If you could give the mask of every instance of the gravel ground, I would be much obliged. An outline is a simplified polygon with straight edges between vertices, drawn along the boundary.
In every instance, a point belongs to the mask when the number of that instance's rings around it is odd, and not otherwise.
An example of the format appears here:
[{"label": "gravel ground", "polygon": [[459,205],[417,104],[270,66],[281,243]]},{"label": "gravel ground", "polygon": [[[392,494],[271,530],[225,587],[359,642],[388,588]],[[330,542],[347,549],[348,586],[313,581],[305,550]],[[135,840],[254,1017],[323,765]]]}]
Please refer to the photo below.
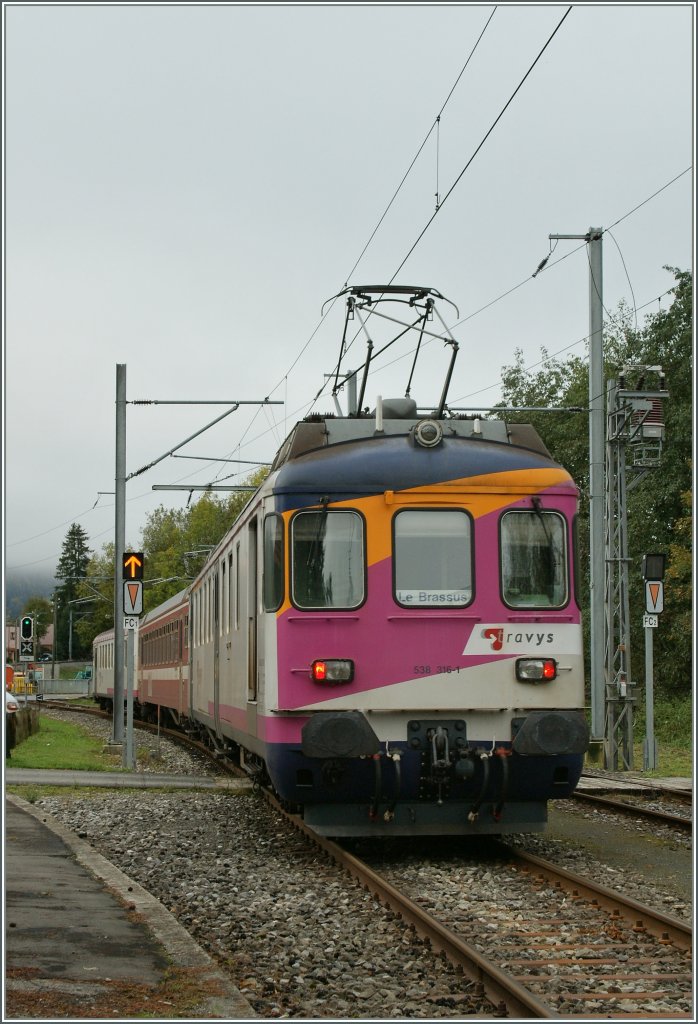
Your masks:
[{"label": "gravel ground", "polygon": [[[66,791],[37,802],[161,900],[205,949],[224,965],[261,1017],[372,1019],[465,1017],[491,1014],[491,1008],[479,1000],[474,987],[333,865],[256,797],[214,792],[110,791]],[[583,847],[543,836],[515,837],[521,845],[677,916],[691,917],[691,903],[665,887],[659,873],[652,882],[629,864],[621,871]],[[169,741],[139,731],[137,738],[138,771],[215,775],[217,766]],[[479,862],[477,847],[461,843],[459,856],[468,863],[468,891],[486,893],[491,865]],[[94,734],[108,739],[109,723],[87,719],[80,722]]]}]

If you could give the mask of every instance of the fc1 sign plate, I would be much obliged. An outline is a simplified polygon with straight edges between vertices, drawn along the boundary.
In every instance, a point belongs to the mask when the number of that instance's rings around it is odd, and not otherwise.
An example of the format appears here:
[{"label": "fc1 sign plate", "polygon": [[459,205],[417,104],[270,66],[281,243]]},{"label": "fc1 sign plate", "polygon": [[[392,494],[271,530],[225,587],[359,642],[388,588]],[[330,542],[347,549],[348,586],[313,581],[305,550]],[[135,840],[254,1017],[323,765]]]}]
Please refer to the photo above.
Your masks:
[{"label": "fc1 sign plate", "polygon": [[139,620],[137,616],[124,616],[124,629],[129,630],[135,630],[138,628],[138,624]]},{"label": "fc1 sign plate", "polygon": [[659,623],[659,616],[656,614],[648,614],[646,612],[643,616],[643,626],[646,628],[657,628]]}]

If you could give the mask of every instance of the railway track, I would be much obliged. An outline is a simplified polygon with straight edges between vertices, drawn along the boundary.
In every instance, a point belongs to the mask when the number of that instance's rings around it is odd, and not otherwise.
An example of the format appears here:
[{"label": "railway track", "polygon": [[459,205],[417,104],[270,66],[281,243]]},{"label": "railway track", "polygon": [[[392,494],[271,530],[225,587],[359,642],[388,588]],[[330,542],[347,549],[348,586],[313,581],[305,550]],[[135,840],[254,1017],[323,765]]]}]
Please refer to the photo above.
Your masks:
[{"label": "railway track", "polygon": [[[427,906],[419,892],[407,892],[400,863],[395,869],[396,878],[387,877],[341,846],[310,831],[298,816],[287,815],[290,821],[372,893],[378,901],[398,915],[478,986],[492,1004],[494,1016],[582,1019],[641,1016],[646,1019],[692,1019],[692,930],[690,925],[524,851],[500,843],[504,864],[500,894],[482,910],[465,909],[457,918],[443,921]],[[513,875],[517,876],[515,907],[512,912]],[[269,797],[281,813],[283,809]]]},{"label": "railway track", "polygon": [[[575,801],[589,804],[597,808],[627,815],[653,822],[674,827],[687,832],[692,832],[693,822],[691,817],[670,812],[656,808],[648,807],[640,803],[628,802],[604,796],[582,792],[575,792],[574,797]],[[674,790],[672,796],[680,791]]]},{"label": "railway track", "polygon": [[[311,832],[296,814],[286,817],[364,887],[466,975],[492,1004],[494,1016],[582,1019],[604,1018],[693,1019],[691,1000],[692,979],[691,968],[692,931],[689,925],[514,847],[499,843],[499,864],[485,890],[468,890],[467,880],[457,876],[459,864],[451,864],[440,874],[450,876],[461,898],[454,902],[458,910],[445,916],[434,897],[427,898],[423,892],[439,893],[439,880],[422,885],[422,873],[430,870],[429,862],[411,879],[402,859],[380,871],[346,849]],[[180,733],[159,729],[182,744],[193,742]],[[270,802],[281,812],[283,808],[269,795]]]}]

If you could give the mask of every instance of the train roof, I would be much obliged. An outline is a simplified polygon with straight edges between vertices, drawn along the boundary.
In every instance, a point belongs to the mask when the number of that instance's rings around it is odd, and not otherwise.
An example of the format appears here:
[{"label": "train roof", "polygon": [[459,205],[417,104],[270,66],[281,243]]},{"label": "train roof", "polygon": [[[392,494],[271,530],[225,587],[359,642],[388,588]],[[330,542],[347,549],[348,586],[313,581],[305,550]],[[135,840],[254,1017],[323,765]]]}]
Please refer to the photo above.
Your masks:
[{"label": "train roof", "polygon": [[452,438],[470,439],[476,442],[489,441],[526,449],[552,461],[550,453],[533,425],[502,420],[488,420],[473,416],[452,416],[439,418],[432,412],[420,413],[415,402],[409,399],[385,400],[382,404],[382,416],[376,417],[376,411],[358,416],[342,417],[331,414],[313,414],[296,424],[277,454],[272,467],[272,473],[287,462],[313,451],[344,443],[383,437],[414,435],[420,424],[429,421],[438,423],[445,439]]},{"label": "train roof", "polygon": [[404,491],[468,479],[489,478],[488,485],[492,487],[496,475],[510,488],[514,473],[524,488],[554,487],[568,493],[577,490],[569,474],[553,459],[532,425],[471,418],[398,417],[389,415],[378,420],[367,418],[313,417],[297,425],[277,457],[270,480],[279,511],[296,507],[299,494],[310,504],[321,503],[331,493],[335,501],[391,491]]},{"label": "train roof", "polygon": [[188,598],[188,588],[185,588],[180,591],[141,617],[138,628],[142,628],[151,622],[164,616],[186,602]]}]

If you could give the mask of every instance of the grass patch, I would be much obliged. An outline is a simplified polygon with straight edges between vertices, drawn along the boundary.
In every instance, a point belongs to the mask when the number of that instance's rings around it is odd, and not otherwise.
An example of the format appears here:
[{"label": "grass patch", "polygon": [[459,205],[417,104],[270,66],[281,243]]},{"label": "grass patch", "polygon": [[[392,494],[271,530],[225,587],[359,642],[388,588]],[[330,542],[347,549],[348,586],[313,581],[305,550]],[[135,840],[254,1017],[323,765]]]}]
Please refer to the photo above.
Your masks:
[{"label": "grass patch", "polygon": [[39,731],[25,739],[12,750],[11,767],[16,768],[79,770],[84,771],[108,771],[121,770],[121,755],[103,753],[103,742],[93,737],[80,727],[75,725],[41,715]]},{"label": "grass patch", "polygon": [[[654,732],[657,745],[657,770],[647,773],[649,777],[673,776],[678,777],[692,777],[693,771],[693,705],[692,696],[690,695],[676,696],[670,700],[661,696],[655,697],[654,706]],[[643,766],[643,749],[642,740],[646,735],[645,702],[641,702],[636,710],[635,717],[634,739],[637,741],[634,747],[636,766]]]},{"label": "grass patch", "polygon": [[[649,778],[673,777],[682,778],[691,778],[693,774],[693,756],[691,750],[664,743],[657,740],[657,770],[643,771],[643,775]],[[636,744],[634,746],[635,770],[642,769],[643,765],[643,743]]]},{"label": "grass patch", "polygon": [[[645,773],[648,778],[674,777],[689,778],[693,777],[693,757],[694,753],[692,737],[693,723],[693,703],[690,694],[668,698],[660,696],[654,700],[654,737],[657,747],[657,769]],[[646,734],[646,721],[644,701],[642,698],[635,707],[633,729],[634,771],[643,771],[643,744]],[[601,758],[587,757],[586,766],[590,768],[603,768],[602,754]]]}]

